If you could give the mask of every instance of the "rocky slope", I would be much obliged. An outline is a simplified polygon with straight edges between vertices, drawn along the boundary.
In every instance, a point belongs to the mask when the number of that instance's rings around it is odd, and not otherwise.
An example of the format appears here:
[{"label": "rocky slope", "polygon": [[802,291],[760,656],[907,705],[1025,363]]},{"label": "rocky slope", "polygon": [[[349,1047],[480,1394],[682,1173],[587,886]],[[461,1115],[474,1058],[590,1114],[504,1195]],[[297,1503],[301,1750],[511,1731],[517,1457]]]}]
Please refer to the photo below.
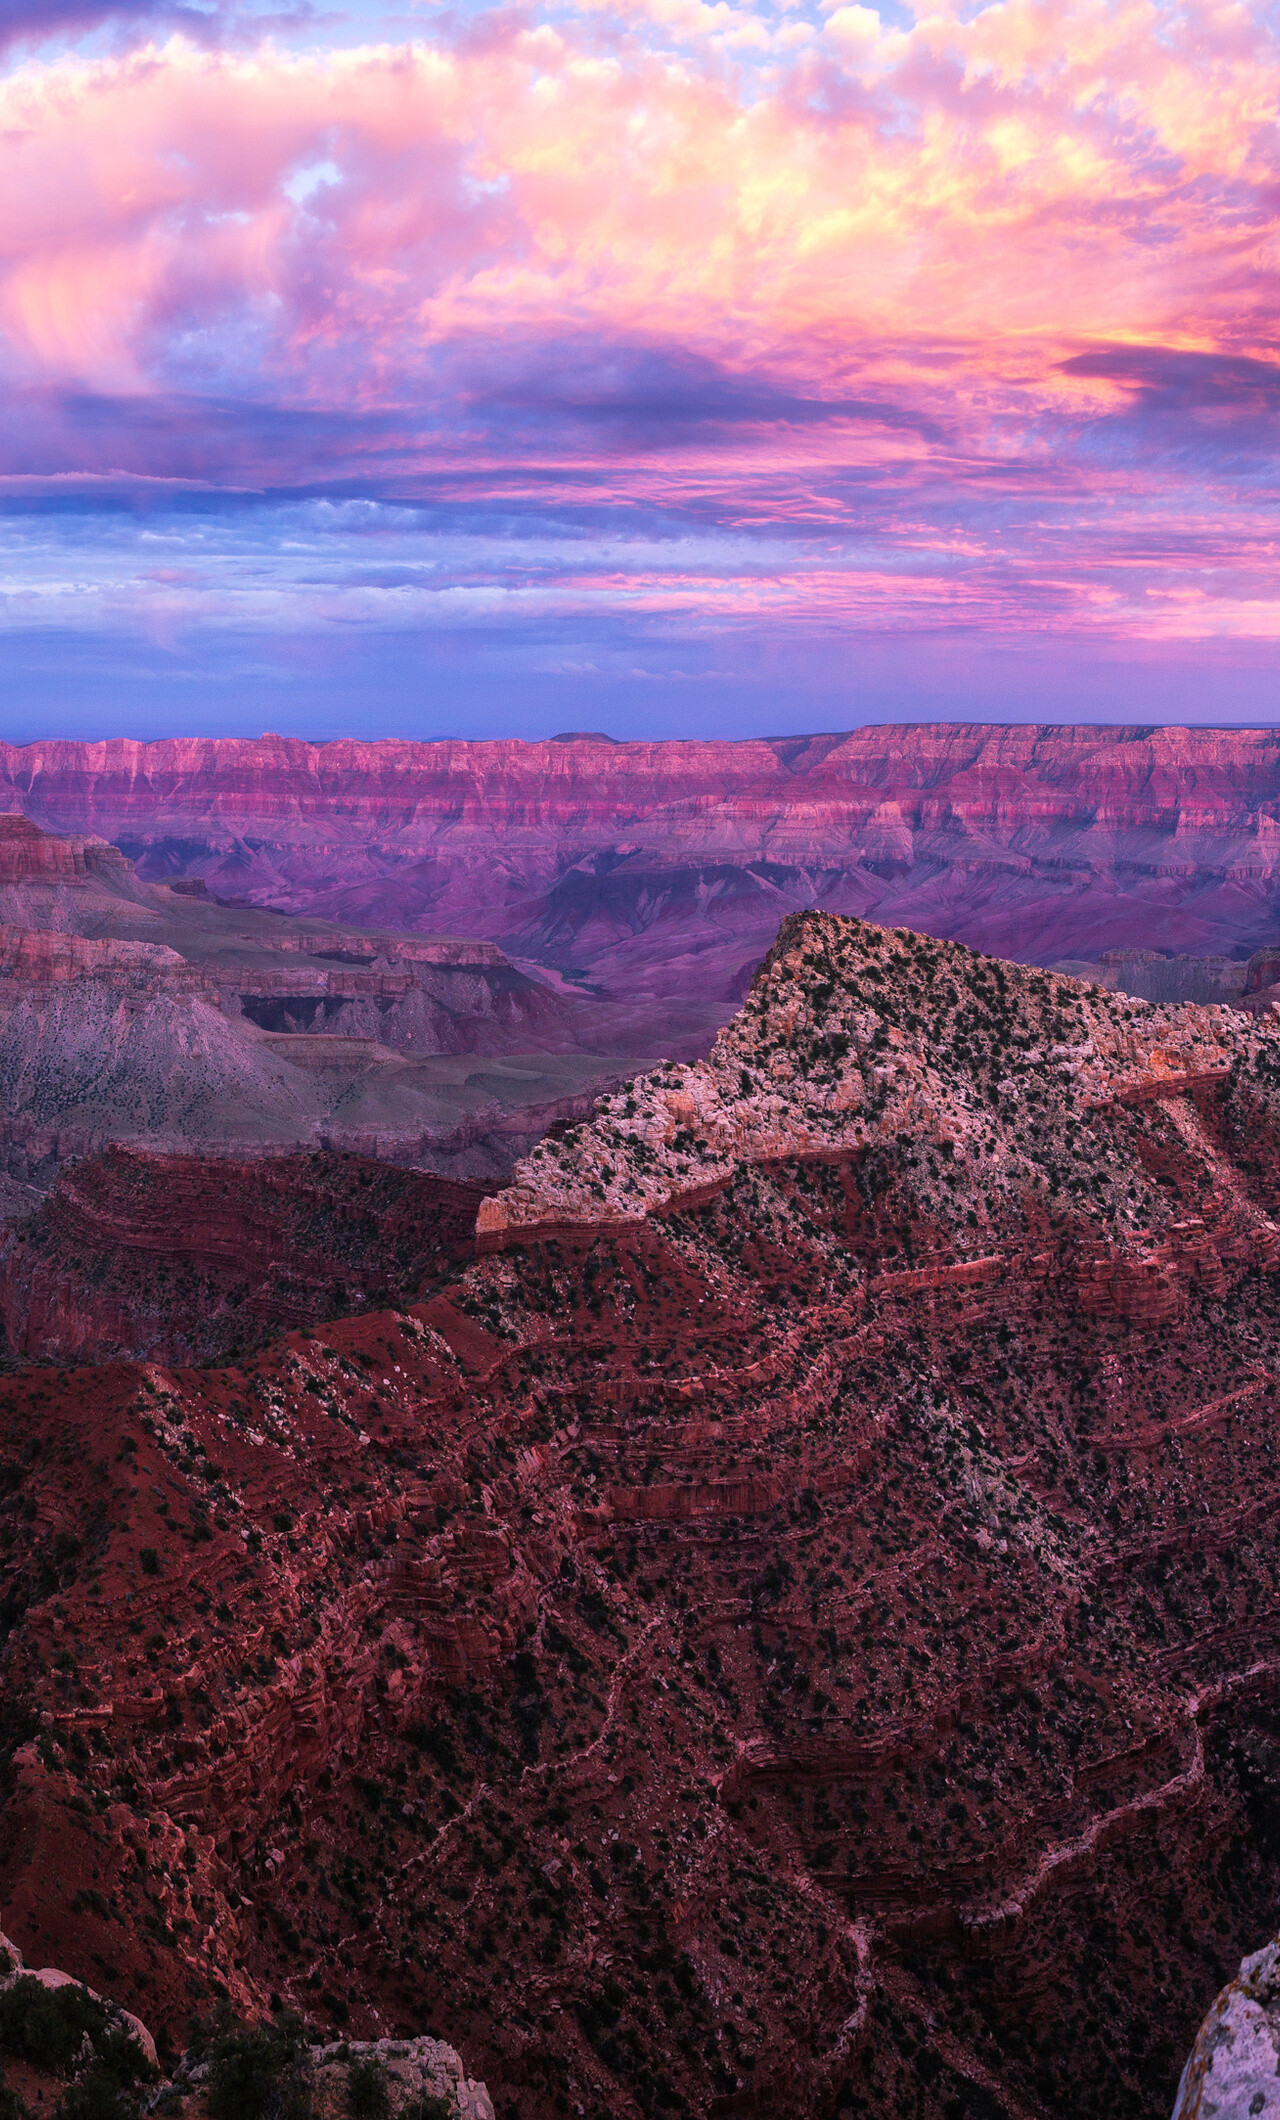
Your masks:
[{"label": "rocky slope", "polygon": [[240,1163],[228,1158],[162,1157],[119,1149],[78,1163],[61,1176],[45,1204],[0,1237],[0,1330],[9,1359],[102,1360],[121,1354],[200,1362],[283,1331],[384,1302],[391,1296],[424,1298],[461,1270],[473,1256],[475,1217],[485,1189],[350,1155],[316,1153]]},{"label": "rocky slope", "polygon": [[262,1150],[303,1144],[342,1147],[472,1175],[508,1169],[514,1152],[618,1070],[616,1058],[590,1047],[601,1024],[581,1000],[521,971],[490,941],[366,931],[224,905],[200,885],[146,885],[118,850],[101,842],[53,838],[20,818],[0,818],[0,1155],[9,1178],[46,1183],[62,1163],[121,1139],[162,1149]]},{"label": "rocky slope", "polygon": [[376,2037],[442,2023],[489,2086],[499,2118],[905,2114],[925,2120],[1165,2115],[1204,2009],[1270,1918],[1280,1880],[1280,1579],[1271,1527],[1280,1504],[1280,1026],[1213,1006],[1156,1007],[914,936],[816,916],[791,923],[708,1062],[658,1069],[527,1162],[479,1212],[482,1257],[431,1299],[325,1325],[206,1371],[126,1362],[19,1374],[0,1387],[0,1924],[30,1956],[67,1965],[162,2028],[226,1995],[249,2010],[277,1995],[334,2032]]},{"label": "rocky slope", "polygon": [[217,892],[370,926],[461,929],[589,979],[608,996],[614,1030],[631,1051],[687,1051],[729,1013],[787,911],[809,905],[936,933],[1022,960],[1091,959],[1107,947],[1243,955],[1274,939],[1280,838],[1280,740],[1274,730],[974,726],[936,723],[767,742],[618,744],[592,736],[548,743],[307,743],[286,739],[34,744],[0,749],[0,802],[57,832],[98,833],[122,846],[151,878],[201,874]]}]

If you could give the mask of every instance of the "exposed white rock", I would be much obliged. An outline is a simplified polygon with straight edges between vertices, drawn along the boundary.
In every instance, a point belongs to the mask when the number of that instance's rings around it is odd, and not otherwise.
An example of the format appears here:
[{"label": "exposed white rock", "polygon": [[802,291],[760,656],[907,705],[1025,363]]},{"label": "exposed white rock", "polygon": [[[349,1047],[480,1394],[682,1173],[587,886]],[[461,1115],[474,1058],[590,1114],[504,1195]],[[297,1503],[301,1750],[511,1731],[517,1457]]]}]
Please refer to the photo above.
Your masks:
[{"label": "exposed white rock", "polygon": [[332,2044],[312,2050],[309,2058],[320,2120],[335,2120],[349,2112],[348,2087],[350,2065],[371,2056],[385,2069],[393,2116],[423,2092],[452,2099],[459,2120],[495,2120],[494,2108],[485,2085],[467,2077],[461,2057],[450,2045],[426,2036],[410,2039]]},{"label": "exposed white rock", "polygon": [[1242,1962],[1238,1977],[1221,1991],[1205,2018],[1180,2082],[1172,2120],[1278,2120],[1280,2105],[1280,1941],[1274,1941]]}]

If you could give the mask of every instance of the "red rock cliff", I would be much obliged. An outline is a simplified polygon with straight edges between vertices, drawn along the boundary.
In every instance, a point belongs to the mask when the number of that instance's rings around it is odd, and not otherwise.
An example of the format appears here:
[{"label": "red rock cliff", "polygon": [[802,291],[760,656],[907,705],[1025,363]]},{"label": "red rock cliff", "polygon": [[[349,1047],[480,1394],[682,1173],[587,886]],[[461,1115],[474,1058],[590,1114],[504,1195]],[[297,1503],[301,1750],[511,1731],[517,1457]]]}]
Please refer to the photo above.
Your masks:
[{"label": "red rock cliff", "polygon": [[727,981],[791,906],[810,903],[923,927],[1016,955],[1089,956],[1108,944],[1206,951],[1271,940],[1280,846],[1280,739],[1275,731],[937,725],[863,729],[841,736],[735,743],[309,743],[283,738],[39,744],[0,749],[0,798],[55,831],[97,832],[137,852],[147,874],[201,870],[222,890],[394,924],[434,924],[518,938],[529,951],[567,962],[635,962],[641,933],[649,966],[672,959],[674,931],[713,920],[726,950],[716,975]]}]

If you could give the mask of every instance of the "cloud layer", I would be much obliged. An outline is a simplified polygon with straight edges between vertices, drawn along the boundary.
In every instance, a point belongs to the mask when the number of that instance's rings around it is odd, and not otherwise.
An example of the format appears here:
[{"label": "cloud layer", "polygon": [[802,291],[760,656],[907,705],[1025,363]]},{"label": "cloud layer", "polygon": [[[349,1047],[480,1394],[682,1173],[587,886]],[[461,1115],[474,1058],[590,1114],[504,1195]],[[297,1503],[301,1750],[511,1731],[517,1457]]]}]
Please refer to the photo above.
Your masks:
[{"label": "cloud layer", "polygon": [[1031,0],[890,17],[865,6],[747,8],[698,0],[407,17],[370,42],[368,19],[254,16],[103,7],[0,5],[0,37],[65,26],[62,44],[15,45],[0,87],[0,247],[0,640],[143,642],[190,661],[202,639],[313,642],[334,636],[473,643],[472,654],[551,681],[557,670],[644,671],[653,643],[689,677],[776,651],[781,672],[806,653],[855,671],[872,644],[937,634],[1060,662],[1123,650],[1161,671],[1186,643],[1237,644],[1264,706],[1280,619],[1276,557],[1280,50],[1266,9],[1150,0]]}]

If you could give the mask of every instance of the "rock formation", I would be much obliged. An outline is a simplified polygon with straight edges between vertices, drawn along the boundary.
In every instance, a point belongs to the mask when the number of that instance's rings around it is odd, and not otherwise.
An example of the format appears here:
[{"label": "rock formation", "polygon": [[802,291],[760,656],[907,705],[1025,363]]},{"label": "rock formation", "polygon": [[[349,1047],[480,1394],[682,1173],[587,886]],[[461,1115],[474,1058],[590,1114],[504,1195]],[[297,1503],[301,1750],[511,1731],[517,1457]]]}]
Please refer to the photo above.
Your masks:
[{"label": "rock formation", "polygon": [[316,2120],[347,2120],[352,2110],[349,2090],[352,2066],[371,2059],[383,2073],[391,2119],[425,2095],[446,2100],[460,2120],[495,2120],[494,2108],[485,2085],[469,2078],[457,2050],[428,2036],[410,2040],[338,2043],[312,2050],[309,2068],[315,2089]]},{"label": "rock formation", "polygon": [[0,1159],[9,1178],[46,1184],[64,1162],[122,1140],[156,1149],[267,1150],[297,1145],[347,1149],[472,1175],[501,1171],[547,1124],[579,1107],[592,1088],[617,1077],[617,1060],[592,1048],[607,1026],[579,999],[521,971],[489,940],[364,931],[226,906],[206,892],[143,884],[129,861],[106,843],[52,838],[21,818],[0,819]]},{"label": "rock formation", "polygon": [[56,837],[45,833],[21,814],[0,815],[0,887],[38,883],[55,884],[96,876],[118,887],[132,878],[133,867],[112,844],[102,839]]},{"label": "rock formation", "polygon": [[1276,2113],[1280,2103],[1280,1945],[1274,1942],[1243,1960],[1238,1975],[1216,1999],[1203,2024],[1180,2082],[1172,2120],[1251,2120]]},{"label": "rock formation", "polygon": [[252,2013],[279,1996],[337,2041],[448,2029],[506,2120],[916,2115],[919,2120],[1123,2120],[1167,2114],[1197,2023],[1273,1910],[1280,1876],[1280,1282],[1280,1024],[1212,1006],[1155,1007],[908,933],[815,916],[791,922],[706,1063],[658,1068],[530,1156],[479,1212],[479,1257],[447,1287],[199,1371],[152,1362],[21,1372],[0,1387],[0,1926],[24,1949],[115,1993],[159,2032],[224,1999]]}]

